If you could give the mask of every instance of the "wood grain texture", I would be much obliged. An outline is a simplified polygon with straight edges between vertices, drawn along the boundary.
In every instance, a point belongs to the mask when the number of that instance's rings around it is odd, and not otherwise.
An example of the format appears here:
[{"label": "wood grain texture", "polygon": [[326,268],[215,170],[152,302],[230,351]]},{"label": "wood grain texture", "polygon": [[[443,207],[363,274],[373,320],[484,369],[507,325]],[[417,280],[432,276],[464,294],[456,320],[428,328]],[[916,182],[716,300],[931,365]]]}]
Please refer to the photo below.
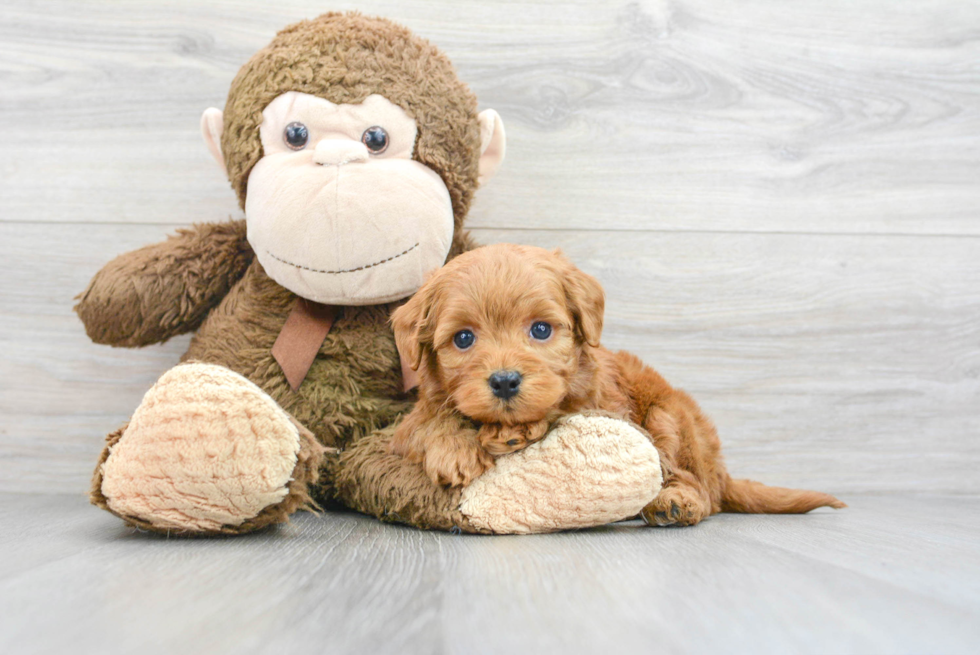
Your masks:
[{"label": "wood grain texture", "polygon": [[[980,4],[940,0],[895,4],[837,0],[780,6],[763,0],[744,2],[483,2],[387,0],[355,3],[365,14],[388,14],[444,48],[485,105],[502,112],[509,136],[508,158],[497,178],[479,192],[470,222],[480,239],[560,246],[604,283],[610,298],[605,342],[635,351],[697,397],[718,423],[733,473],[842,493],[876,490],[980,494],[980,411]],[[136,352],[90,345],[69,307],[92,274],[113,255],[160,239],[176,226],[238,215],[235,199],[201,144],[197,126],[203,108],[220,105],[237,68],[282,25],[326,10],[320,2],[87,2],[8,0],[0,10],[0,490],[83,490],[104,433],[123,422],[155,379],[178,359],[187,338]]]},{"label": "wood grain texture", "polygon": [[[980,2],[798,2],[542,1],[379,0],[330,2],[257,0],[93,2],[6,0],[0,6],[0,492],[0,533],[0,652],[262,652],[973,653],[980,642],[980,501],[980,108]],[[498,109],[508,127],[508,158],[496,179],[479,192],[470,220],[478,239],[560,247],[604,284],[609,293],[605,345],[634,351],[696,397],[717,422],[733,474],[838,493],[851,508],[799,517],[717,515],[694,529],[648,529],[628,523],[573,534],[490,538],[425,533],[343,513],[298,517],[290,526],[239,539],[169,540],[132,531],[82,498],[104,434],[125,421],[144,393],[186,348],[187,337],[133,352],[92,345],[71,311],[73,297],[113,255],[162,239],[177,226],[240,215],[232,193],[205,151],[196,127],[203,108],[222,105],[233,74],[277,29],[330,8],[391,16],[444,48],[486,107]]]},{"label": "wood grain texture", "polygon": [[973,653],[980,642],[980,559],[976,557],[980,500],[953,497],[857,497],[846,512],[819,511],[807,516],[716,516],[694,528],[649,528],[633,522],[575,533],[513,537],[455,536],[387,525],[353,514],[300,515],[287,527],[237,539],[171,539],[135,532],[74,496],[27,496],[0,495],[0,648],[3,652],[234,653],[250,652],[563,653]]},{"label": "wood grain texture", "polygon": [[[472,2],[424,0],[406,2],[332,2],[329,7],[392,16],[446,50],[484,105],[501,111],[509,134],[508,160],[497,180],[480,194],[472,224],[484,227],[945,234],[980,234],[975,209],[980,203],[979,3],[938,0],[904,3],[830,1],[775,5],[770,1],[688,3],[661,1]],[[238,67],[283,25],[324,11],[320,2],[90,2],[8,0],[0,9],[0,95],[2,99],[0,200],[3,221],[184,222],[213,219],[236,211],[234,200],[200,142],[196,125],[205,106],[220,106]]]},{"label": "wood grain texture", "polygon": [[[696,397],[718,424],[732,473],[778,484],[808,486],[839,494],[866,491],[980,493],[977,398],[980,392],[980,263],[976,240],[943,237],[841,236],[682,233],[476,230],[482,242],[514,241],[562,249],[606,286],[608,298],[604,343],[611,348],[632,350]],[[172,227],[143,225],[44,225],[0,224],[0,258],[11,271],[0,293],[0,342],[6,355],[0,360],[0,448],[7,460],[0,488],[70,491],[84,488],[104,435],[126,420],[155,379],[176,362],[187,343],[185,336],[167,344],[139,350],[114,349],[89,343],[77,318],[71,312],[72,298],[103,263],[118,253],[164,238]]]}]

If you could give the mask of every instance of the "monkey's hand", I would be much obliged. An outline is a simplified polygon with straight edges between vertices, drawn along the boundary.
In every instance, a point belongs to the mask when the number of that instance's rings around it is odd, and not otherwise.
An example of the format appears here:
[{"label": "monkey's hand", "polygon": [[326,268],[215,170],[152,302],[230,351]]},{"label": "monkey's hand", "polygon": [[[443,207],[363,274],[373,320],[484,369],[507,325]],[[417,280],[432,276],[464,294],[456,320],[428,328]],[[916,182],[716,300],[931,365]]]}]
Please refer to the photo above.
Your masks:
[{"label": "monkey's hand", "polygon": [[492,455],[499,456],[520,450],[543,438],[548,431],[550,424],[548,419],[532,423],[511,425],[493,424],[483,424],[478,433],[480,442],[484,449]]},{"label": "monkey's hand", "polygon": [[254,256],[246,238],[245,220],[221,223],[201,224],[180,231],[166,241],[120,255],[102,268],[78,297],[75,310],[83,322],[87,333],[94,342],[116,346],[136,347],[164,341],[174,336],[196,329],[203,321],[209,310],[217,304],[244,273]]}]

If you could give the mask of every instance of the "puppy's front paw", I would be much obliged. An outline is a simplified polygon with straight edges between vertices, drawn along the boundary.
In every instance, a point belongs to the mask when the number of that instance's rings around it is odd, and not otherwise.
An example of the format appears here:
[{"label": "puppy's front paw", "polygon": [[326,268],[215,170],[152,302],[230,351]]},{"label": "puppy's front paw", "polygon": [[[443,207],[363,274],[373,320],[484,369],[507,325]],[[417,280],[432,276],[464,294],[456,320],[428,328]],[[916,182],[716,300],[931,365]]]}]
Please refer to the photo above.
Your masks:
[{"label": "puppy's front paw", "polygon": [[481,444],[486,451],[495,456],[505,455],[522,449],[544,437],[548,430],[549,421],[540,421],[535,423],[513,425],[489,424],[483,425],[478,434]]},{"label": "puppy's front paw", "polygon": [[442,486],[465,487],[487,470],[495,466],[492,456],[480,446],[474,433],[470,439],[459,439],[430,446],[425,453],[424,466],[426,473],[435,484]]}]

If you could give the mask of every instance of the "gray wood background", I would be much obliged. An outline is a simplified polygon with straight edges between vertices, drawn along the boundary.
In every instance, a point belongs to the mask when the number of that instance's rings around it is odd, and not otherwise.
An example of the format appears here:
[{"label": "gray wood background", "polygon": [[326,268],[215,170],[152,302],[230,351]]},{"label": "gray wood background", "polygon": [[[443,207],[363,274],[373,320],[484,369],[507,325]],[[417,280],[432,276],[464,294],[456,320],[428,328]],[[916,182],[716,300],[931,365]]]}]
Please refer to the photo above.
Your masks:
[{"label": "gray wood background", "polygon": [[196,127],[203,108],[221,105],[236,69],[285,24],[329,10],[352,8],[397,19],[444,48],[486,107],[498,109],[508,129],[508,158],[498,176],[480,192],[469,223],[480,240],[560,246],[604,283],[609,297],[605,345],[635,351],[698,399],[717,422],[733,474],[836,492],[980,493],[980,204],[980,3],[951,0],[624,2],[464,2],[453,0],[342,2],[89,2],[4,0],[0,8],[0,491],[84,492],[104,434],[123,422],[155,379],[178,360],[187,338],[133,352],[91,345],[71,310],[72,298],[103,263],[119,253],[163,238],[177,226],[239,215],[232,192],[207,153]]}]

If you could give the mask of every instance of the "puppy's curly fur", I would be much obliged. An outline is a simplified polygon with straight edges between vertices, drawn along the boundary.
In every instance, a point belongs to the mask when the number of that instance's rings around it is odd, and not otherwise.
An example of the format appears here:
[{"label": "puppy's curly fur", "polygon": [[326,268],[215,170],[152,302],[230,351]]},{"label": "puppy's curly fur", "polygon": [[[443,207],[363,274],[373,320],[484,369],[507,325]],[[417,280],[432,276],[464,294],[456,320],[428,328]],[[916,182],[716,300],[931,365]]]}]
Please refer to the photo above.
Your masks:
[{"label": "puppy's curly fur", "polygon": [[665,482],[660,495],[641,513],[649,524],[693,525],[716,512],[801,513],[823,506],[842,508],[845,504],[825,493],[771,487],[747,480],[732,480],[724,466],[715,427],[690,396],[670,386],[658,373],[627,352],[614,353],[600,346],[605,294],[597,281],[577,268],[558,251],[502,243],[472,250],[445,264],[392,318],[397,344],[419,372],[419,402],[397,429],[391,451],[419,462],[436,485],[464,486],[493,465],[493,458],[525,447],[546,435],[550,423],[559,416],[594,408],[620,415],[642,425],[652,436],[664,466]]}]

